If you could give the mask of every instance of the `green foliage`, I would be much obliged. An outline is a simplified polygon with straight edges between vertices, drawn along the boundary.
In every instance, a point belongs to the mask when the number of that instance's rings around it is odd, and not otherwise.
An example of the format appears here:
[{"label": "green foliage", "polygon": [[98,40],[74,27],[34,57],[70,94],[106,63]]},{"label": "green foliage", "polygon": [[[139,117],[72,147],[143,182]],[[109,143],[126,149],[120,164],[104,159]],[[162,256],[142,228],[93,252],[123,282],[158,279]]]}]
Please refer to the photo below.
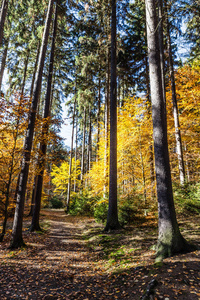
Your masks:
[{"label": "green foliage", "polygon": [[196,183],[198,184],[187,184],[183,187],[176,185],[174,187],[174,198],[177,211],[177,212],[182,213],[200,213],[200,183]]},{"label": "green foliage", "polygon": [[71,202],[69,210],[69,213],[72,215],[81,215],[92,216],[93,214],[93,209],[95,200],[93,196],[92,198],[87,191],[83,191],[82,193],[76,194],[75,195],[71,197]]},{"label": "green foliage", "polygon": [[106,199],[102,198],[104,199],[100,199],[95,205],[94,210],[94,218],[95,218],[97,222],[101,222],[103,223],[105,222],[107,218],[108,208],[108,199],[104,198]]},{"label": "green foliage", "polygon": [[65,207],[64,206],[63,202],[62,201],[62,200],[55,196],[52,198],[51,197],[50,204],[50,208],[54,208],[57,209]]},{"label": "green foliage", "polygon": [[139,201],[138,201],[132,197],[128,197],[128,198],[122,201],[119,205],[119,221],[121,225],[129,224],[134,222],[135,216],[135,215],[139,213],[140,209],[139,205]]}]

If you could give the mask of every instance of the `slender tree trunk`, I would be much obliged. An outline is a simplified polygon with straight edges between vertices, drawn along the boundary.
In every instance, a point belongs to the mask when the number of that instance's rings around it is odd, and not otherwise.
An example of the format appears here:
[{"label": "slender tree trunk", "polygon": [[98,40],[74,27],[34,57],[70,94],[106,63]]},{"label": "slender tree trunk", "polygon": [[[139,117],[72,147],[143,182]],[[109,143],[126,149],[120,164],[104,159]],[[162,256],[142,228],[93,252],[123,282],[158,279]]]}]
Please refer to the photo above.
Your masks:
[{"label": "slender tree trunk", "polygon": [[3,42],[4,26],[5,21],[8,7],[8,0],[3,0],[2,2],[0,14],[0,47],[2,47]]},{"label": "slender tree trunk", "polygon": [[0,77],[0,91],[1,93],[2,85],[3,77],[6,64],[6,60],[7,56],[8,48],[9,41],[7,40],[5,43],[4,49],[1,62]]},{"label": "slender tree trunk", "polygon": [[40,53],[38,68],[35,82],[33,96],[31,106],[31,110],[29,118],[29,122],[28,126],[25,140],[24,145],[24,150],[22,162],[22,167],[20,175],[19,190],[18,190],[16,207],[15,211],[10,248],[17,248],[23,246],[24,242],[22,236],[22,229],[24,209],[25,196],[28,176],[31,153],[35,123],[37,107],[38,104],[41,87],[43,69],[48,40],[50,24],[51,20],[54,0],[49,0],[49,4],[45,26],[43,37]]},{"label": "slender tree trunk", "polygon": [[96,162],[98,162],[99,158],[99,149],[100,133],[100,117],[101,101],[101,78],[99,73],[99,77],[98,92],[98,101],[97,116],[97,141],[96,156]]},{"label": "slender tree trunk", "polygon": [[174,122],[175,129],[176,147],[178,159],[179,172],[180,182],[181,185],[184,185],[185,181],[185,170],[183,156],[183,151],[181,135],[180,129],[179,116],[178,108],[177,103],[176,90],[174,72],[173,59],[172,55],[171,42],[170,31],[168,17],[167,15],[167,36],[168,46],[169,62],[170,76],[172,95],[173,108]]},{"label": "slender tree trunk", "polygon": [[169,159],[167,136],[167,126],[164,100],[162,86],[160,64],[160,54],[158,40],[156,16],[156,9],[155,0],[146,0],[146,11],[147,33],[150,80],[150,84],[152,107],[153,130],[155,161],[155,166],[157,185],[158,208],[159,218],[158,226],[159,230],[157,252],[157,261],[161,260],[165,257],[170,256],[174,253],[184,251],[188,251],[192,249],[181,235],[177,221],[173,198],[172,186]]},{"label": "slender tree trunk", "polygon": [[30,53],[30,49],[29,51],[28,49],[27,54],[24,65],[24,72],[22,84],[21,89],[21,97],[25,96],[24,95],[24,91],[26,79],[27,72],[28,66],[29,57]]},{"label": "slender tree trunk", "polygon": [[92,137],[92,133],[91,120],[91,109],[89,106],[89,122],[88,127],[89,125],[88,132],[88,146],[87,161],[87,171],[90,172],[91,164],[91,160],[92,152],[91,154],[92,150],[91,147],[92,139],[91,141]]},{"label": "slender tree trunk", "polygon": [[73,150],[74,138],[74,129],[75,123],[76,107],[76,78],[75,81],[75,95],[73,111],[72,127],[71,144],[70,160],[69,165],[69,173],[68,186],[67,195],[66,212],[70,211],[69,210],[69,207],[71,191],[71,181],[72,165]]},{"label": "slender tree trunk", "polygon": [[76,128],[75,143],[75,169],[74,184],[74,192],[76,192],[76,185],[77,171],[77,142],[78,128],[77,115],[76,117]]},{"label": "slender tree trunk", "polygon": [[36,58],[34,68],[32,79],[31,87],[30,92],[30,97],[32,100],[33,95],[33,91],[35,80],[36,73],[38,65],[39,56],[40,52],[40,40],[38,44]]},{"label": "slender tree trunk", "polygon": [[29,216],[33,216],[34,205],[35,201],[36,188],[37,184],[37,179],[38,179],[37,175],[35,175],[34,180],[32,192],[31,202],[31,206],[29,214]]},{"label": "slender tree trunk", "polygon": [[41,231],[39,220],[40,213],[41,201],[43,182],[43,175],[44,175],[47,145],[48,142],[47,139],[49,127],[50,108],[51,104],[51,93],[52,83],[53,71],[54,59],[55,47],[55,43],[57,28],[57,3],[56,1],[55,12],[52,42],[51,49],[49,69],[47,85],[47,90],[45,99],[45,103],[43,119],[43,123],[41,136],[41,140],[39,150],[39,155],[38,159],[37,168],[39,170],[39,174],[37,176],[37,180],[35,196],[35,203],[33,213],[32,223],[30,229],[31,232],[36,231]]},{"label": "slender tree trunk", "polygon": [[111,0],[112,5],[111,28],[111,72],[110,95],[110,173],[109,180],[110,178],[109,185],[109,206],[106,226],[104,230],[106,231],[113,230],[121,228],[120,227],[118,219],[117,196],[117,93],[116,70],[116,0]]},{"label": "slender tree trunk", "polygon": [[107,190],[108,184],[108,148],[109,126],[110,108],[109,110],[110,98],[110,60],[109,49],[107,49],[107,65],[106,82],[106,86],[105,105],[105,110],[104,115],[105,121],[104,119],[105,131],[105,147],[104,166],[104,176],[105,180],[104,189],[104,198],[108,192],[108,188]]},{"label": "slender tree trunk", "polygon": [[81,164],[81,189],[83,186],[83,178],[85,167],[85,142],[86,126],[86,107],[84,107],[84,113],[83,128],[83,134],[82,149]]}]

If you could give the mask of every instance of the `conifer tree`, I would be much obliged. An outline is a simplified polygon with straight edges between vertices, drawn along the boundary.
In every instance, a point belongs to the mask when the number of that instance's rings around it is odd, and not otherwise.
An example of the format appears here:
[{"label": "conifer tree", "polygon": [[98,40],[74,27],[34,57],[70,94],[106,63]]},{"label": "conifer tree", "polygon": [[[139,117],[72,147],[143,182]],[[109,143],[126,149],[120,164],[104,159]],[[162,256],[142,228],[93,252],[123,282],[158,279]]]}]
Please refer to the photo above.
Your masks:
[{"label": "conifer tree", "polygon": [[45,26],[41,48],[37,74],[34,87],[33,97],[32,101],[28,127],[24,144],[24,153],[22,161],[22,168],[20,173],[19,188],[17,195],[17,200],[14,218],[10,248],[17,248],[23,246],[24,242],[22,236],[23,215],[24,211],[24,205],[26,189],[29,169],[29,164],[31,156],[31,149],[32,147],[35,122],[37,107],[39,99],[44,63],[48,39],[49,34],[50,24],[52,16],[53,5],[54,1],[53,0],[49,0],[49,4],[47,14]]},{"label": "conifer tree", "polygon": [[146,0],[146,19],[149,63],[150,83],[152,107],[153,131],[155,162],[155,167],[157,186],[158,212],[159,214],[158,228],[159,232],[157,250],[157,262],[168,256],[183,251],[189,251],[195,249],[188,244],[181,234],[178,226],[174,204],[169,159],[167,136],[167,128],[165,106],[164,102],[161,78],[160,59],[160,54],[158,41],[157,22],[156,9],[155,0]]}]

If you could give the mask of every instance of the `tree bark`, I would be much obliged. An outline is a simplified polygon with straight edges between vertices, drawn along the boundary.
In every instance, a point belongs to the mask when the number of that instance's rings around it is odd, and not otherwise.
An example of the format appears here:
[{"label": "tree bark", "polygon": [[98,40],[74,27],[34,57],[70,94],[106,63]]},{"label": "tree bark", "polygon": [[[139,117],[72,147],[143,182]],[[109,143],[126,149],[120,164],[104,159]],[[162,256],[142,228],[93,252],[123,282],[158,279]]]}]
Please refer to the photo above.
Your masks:
[{"label": "tree bark", "polygon": [[109,180],[110,178],[109,185],[109,206],[106,226],[104,230],[106,231],[119,229],[120,225],[118,219],[117,195],[117,98],[116,65],[116,0],[111,1],[112,6],[111,25],[111,72],[110,95],[110,167]]},{"label": "tree bark", "polygon": [[8,0],[3,0],[2,2],[0,16],[0,47],[2,47],[3,42],[4,26],[5,21],[8,7]]},{"label": "tree bark", "polygon": [[19,189],[17,195],[17,200],[12,231],[12,236],[10,246],[10,248],[18,248],[24,245],[22,234],[22,229],[24,209],[25,196],[28,176],[31,153],[35,123],[37,107],[41,88],[42,77],[43,69],[48,40],[50,24],[52,17],[52,13],[54,0],[49,0],[49,4],[48,9],[43,36],[43,39],[41,47],[38,68],[35,82],[34,87],[33,96],[31,106],[31,111],[29,117],[29,122],[28,126],[25,140],[24,145],[24,150],[22,162],[22,168],[20,174]]},{"label": "tree bark", "polygon": [[39,223],[40,209],[41,205],[41,201],[43,182],[43,178],[45,167],[45,161],[47,146],[47,139],[49,127],[49,122],[51,102],[51,90],[52,86],[53,68],[54,63],[55,45],[56,36],[57,28],[57,13],[58,7],[56,1],[55,12],[54,22],[53,29],[53,34],[51,48],[50,60],[48,77],[47,86],[47,90],[45,99],[45,103],[43,119],[43,123],[41,136],[41,140],[39,150],[39,155],[38,159],[37,168],[39,171],[39,175],[38,173],[36,183],[35,201],[33,213],[32,221],[30,229],[31,232],[36,231],[41,231],[41,228]]},{"label": "tree bark", "polygon": [[160,63],[160,54],[158,41],[158,37],[156,15],[156,9],[155,0],[146,0],[146,12],[147,34],[150,78],[150,84],[152,107],[153,129],[154,148],[155,158],[155,166],[157,186],[158,211],[159,217],[158,226],[159,232],[157,250],[157,261],[160,261],[164,258],[170,256],[174,253],[195,249],[187,243],[180,233],[177,221],[173,198],[172,186],[169,159],[167,136],[167,126],[164,100],[162,87]]}]

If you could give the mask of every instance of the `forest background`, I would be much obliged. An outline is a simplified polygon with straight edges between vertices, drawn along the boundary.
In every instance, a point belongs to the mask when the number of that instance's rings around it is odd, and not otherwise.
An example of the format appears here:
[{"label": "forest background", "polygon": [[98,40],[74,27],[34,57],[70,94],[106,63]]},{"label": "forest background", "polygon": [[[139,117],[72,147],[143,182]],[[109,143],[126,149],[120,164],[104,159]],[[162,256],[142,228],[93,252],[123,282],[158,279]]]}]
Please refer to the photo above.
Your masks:
[{"label": "forest background", "polygon": [[[111,1],[57,1],[55,9],[52,1],[39,1],[1,1],[1,27],[4,33],[0,32],[1,54],[0,87],[1,91],[0,112],[0,212],[3,218],[2,239],[5,234],[7,218],[13,215],[16,207],[17,193],[22,190],[26,210],[33,214],[34,202],[38,199],[38,206],[58,208],[64,207],[72,214],[83,214],[93,216],[99,221],[105,222],[107,217],[109,188],[109,130],[110,108],[110,79],[111,17]],[[117,3],[117,106],[118,126],[117,161],[119,222],[123,225],[134,221],[137,216],[157,215],[156,184],[154,163],[153,132],[151,109],[150,90],[145,18],[145,2],[137,1],[121,1]],[[199,36],[200,1],[167,1],[159,21],[163,24],[164,69],[165,75],[169,154],[175,202],[177,212],[198,214],[200,209],[200,185],[199,181],[200,163],[200,133]],[[66,147],[60,133],[63,121],[62,110],[63,103],[67,104],[68,118],[71,122],[72,134],[71,148]],[[179,124],[174,123],[174,111],[172,72],[174,72]],[[33,138],[32,144],[27,145],[30,120],[30,114],[35,120],[35,128],[32,132]],[[27,184],[20,190],[20,174],[28,172]],[[176,50],[182,46],[188,50],[186,57],[181,60]],[[177,130],[181,135],[182,145],[180,155],[177,142]],[[6,71],[8,79],[6,90],[2,83]],[[180,165],[180,156],[184,165]],[[40,229],[38,222],[35,229]],[[31,227],[34,231],[34,220]],[[5,19],[2,12],[6,12]]]}]

